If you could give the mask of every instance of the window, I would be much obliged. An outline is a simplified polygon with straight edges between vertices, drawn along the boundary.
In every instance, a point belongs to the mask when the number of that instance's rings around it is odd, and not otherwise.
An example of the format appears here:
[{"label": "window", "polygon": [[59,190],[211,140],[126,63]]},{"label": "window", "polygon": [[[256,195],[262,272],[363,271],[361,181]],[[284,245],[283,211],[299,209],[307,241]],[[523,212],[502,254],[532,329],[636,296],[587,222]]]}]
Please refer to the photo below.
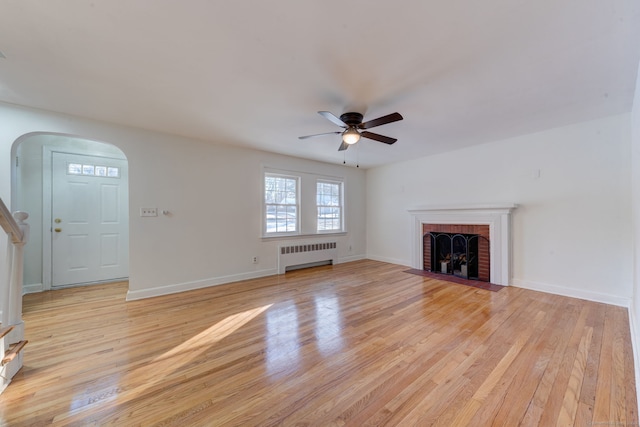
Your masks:
[{"label": "window", "polygon": [[315,174],[311,172],[276,169],[264,167],[262,186],[263,190],[262,227],[261,234],[262,238],[301,236],[308,236],[345,233],[346,224],[345,203],[345,186],[344,177]]},{"label": "window", "polygon": [[265,234],[298,233],[298,214],[299,210],[298,203],[298,178],[295,177],[271,174],[265,174]]},{"label": "window", "polygon": [[74,175],[95,176],[101,177],[120,178],[120,167],[110,167],[104,166],[83,164],[73,163],[67,163],[67,174]]},{"label": "window", "polygon": [[83,174],[82,173],[82,166],[81,164],[69,163],[68,166],[68,171],[67,169],[68,174],[79,175]]},{"label": "window", "polygon": [[107,170],[107,176],[110,177],[119,178],[120,174],[120,169],[117,167],[108,167]]},{"label": "window", "polygon": [[317,213],[317,232],[336,231],[342,231],[342,183],[338,182],[324,181],[317,181],[316,197]]}]

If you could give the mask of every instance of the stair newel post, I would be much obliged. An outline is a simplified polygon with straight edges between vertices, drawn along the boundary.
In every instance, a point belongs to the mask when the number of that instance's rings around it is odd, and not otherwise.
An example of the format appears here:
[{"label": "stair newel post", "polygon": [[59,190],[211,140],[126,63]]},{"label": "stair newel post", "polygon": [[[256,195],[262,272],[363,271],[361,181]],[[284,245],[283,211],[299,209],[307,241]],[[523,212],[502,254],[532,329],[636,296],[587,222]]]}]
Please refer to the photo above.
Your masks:
[{"label": "stair newel post", "polygon": [[9,237],[7,241],[5,268],[6,275],[2,279],[0,286],[2,294],[0,301],[0,310],[1,312],[0,325],[9,325],[9,308],[11,304],[11,292],[12,276],[13,254],[14,244]]}]

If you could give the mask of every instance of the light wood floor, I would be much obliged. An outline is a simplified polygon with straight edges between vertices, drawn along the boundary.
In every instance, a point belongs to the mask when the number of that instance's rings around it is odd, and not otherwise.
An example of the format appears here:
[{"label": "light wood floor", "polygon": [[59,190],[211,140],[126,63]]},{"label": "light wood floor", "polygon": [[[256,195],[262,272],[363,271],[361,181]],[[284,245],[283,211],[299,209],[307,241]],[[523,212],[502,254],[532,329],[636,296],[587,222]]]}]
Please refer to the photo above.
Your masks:
[{"label": "light wood floor", "polygon": [[637,426],[638,419],[627,309],[514,288],[493,292],[403,273],[403,267],[372,261],[361,261],[139,301],[124,302],[127,283],[61,290],[24,297],[27,345],[24,367],[0,398],[0,424],[13,426],[32,425],[321,426],[466,426]]}]

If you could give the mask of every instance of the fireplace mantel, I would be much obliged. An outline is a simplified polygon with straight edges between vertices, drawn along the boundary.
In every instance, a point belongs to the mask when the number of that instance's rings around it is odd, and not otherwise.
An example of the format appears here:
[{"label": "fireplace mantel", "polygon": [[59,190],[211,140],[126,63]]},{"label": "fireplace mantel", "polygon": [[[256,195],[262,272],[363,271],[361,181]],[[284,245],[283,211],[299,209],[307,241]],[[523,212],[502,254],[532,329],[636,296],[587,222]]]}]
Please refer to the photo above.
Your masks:
[{"label": "fireplace mantel", "polygon": [[488,225],[490,230],[491,278],[490,283],[506,286],[510,284],[511,272],[511,212],[518,206],[515,204],[498,204],[494,205],[439,205],[419,207],[408,210],[412,217],[412,267],[416,269],[423,269],[423,247],[422,224],[467,224]]}]

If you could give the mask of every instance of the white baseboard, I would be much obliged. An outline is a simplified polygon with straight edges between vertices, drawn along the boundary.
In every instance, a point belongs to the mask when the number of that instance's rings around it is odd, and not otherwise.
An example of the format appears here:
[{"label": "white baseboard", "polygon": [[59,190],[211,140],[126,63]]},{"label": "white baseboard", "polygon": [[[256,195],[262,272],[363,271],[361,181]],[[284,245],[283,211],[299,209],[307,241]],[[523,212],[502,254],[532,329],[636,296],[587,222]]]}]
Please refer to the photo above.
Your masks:
[{"label": "white baseboard", "polygon": [[394,264],[402,266],[411,267],[411,262],[407,260],[403,260],[385,257],[374,255],[367,254],[366,259]]},{"label": "white baseboard", "polygon": [[[246,273],[194,281],[162,286],[140,290],[129,290],[126,299],[128,301],[136,300],[171,294],[214,286],[274,275],[278,275],[278,269],[268,269]],[[335,264],[339,264],[367,259],[365,255],[353,255],[355,256],[342,257],[337,260]]]},{"label": "white baseboard", "polygon": [[27,284],[23,285],[23,295],[32,293],[36,293],[43,292],[44,290],[44,285],[41,283],[37,283],[33,284]]},{"label": "white baseboard", "polygon": [[273,275],[277,275],[277,269],[263,270],[240,274],[213,278],[162,286],[140,290],[129,290],[127,294],[126,300],[129,301],[171,294],[203,288],[230,283]]},{"label": "white baseboard", "polygon": [[354,256],[340,257],[336,262],[336,264],[341,264],[351,262],[358,261],[366,259],[367,258],[363,255],[352,255]]},{"label": "white baseboard", "polygon": [[579,289],[564,287],[562,286],[536,282],[527,281],[519,279],[512,279],[511,284],[516,287],[570,297],[581,299],[629,308],[631,304],[631,298],[616,296],[602,293]]}]

